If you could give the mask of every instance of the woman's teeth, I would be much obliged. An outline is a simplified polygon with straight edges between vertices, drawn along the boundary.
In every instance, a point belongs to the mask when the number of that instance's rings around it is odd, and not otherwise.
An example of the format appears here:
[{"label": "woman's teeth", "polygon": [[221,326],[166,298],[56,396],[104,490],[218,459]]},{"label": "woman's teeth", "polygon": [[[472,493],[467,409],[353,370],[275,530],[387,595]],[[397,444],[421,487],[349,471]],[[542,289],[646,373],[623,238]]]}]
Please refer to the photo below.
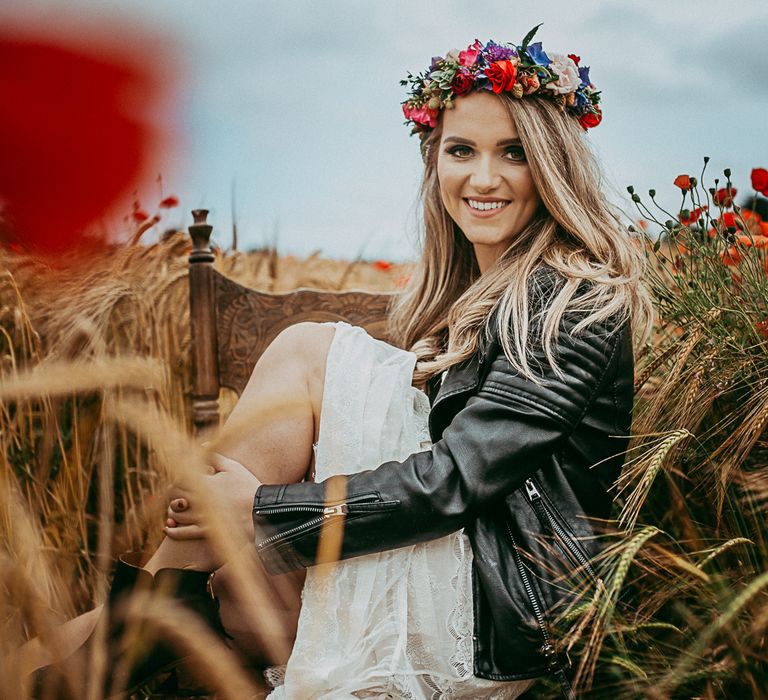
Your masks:
[{"label": "woman's teeth", "polygon": [[481,210],[500,209],[509,203],[505,201],[491,202],[480,202],[473,200],[469,199],[465,201],[467,201],[470,207],[474,209]]}]

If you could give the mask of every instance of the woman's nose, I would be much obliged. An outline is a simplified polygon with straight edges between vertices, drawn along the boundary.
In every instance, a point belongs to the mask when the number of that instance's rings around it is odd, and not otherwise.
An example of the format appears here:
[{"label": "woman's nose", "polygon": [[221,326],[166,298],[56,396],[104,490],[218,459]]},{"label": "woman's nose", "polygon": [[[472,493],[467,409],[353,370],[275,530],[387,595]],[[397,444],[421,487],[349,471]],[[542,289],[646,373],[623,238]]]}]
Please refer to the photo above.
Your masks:
[{"label": "woman's nose", "polygon": [[498,185],[499,175],[493,163],[493,158],[487,157],[482,157],[475,160],[472,171],[470,175],[470,185],[480,193],[495,189]]}]

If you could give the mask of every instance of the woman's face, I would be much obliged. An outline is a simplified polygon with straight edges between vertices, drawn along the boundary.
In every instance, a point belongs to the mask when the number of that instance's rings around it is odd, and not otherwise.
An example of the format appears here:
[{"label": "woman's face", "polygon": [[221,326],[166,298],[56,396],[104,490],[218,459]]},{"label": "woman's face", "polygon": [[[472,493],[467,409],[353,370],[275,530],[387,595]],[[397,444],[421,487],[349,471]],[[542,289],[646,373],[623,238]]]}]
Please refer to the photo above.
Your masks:
[{"label": "woman's face", "polygon": [[517,131],[501,101],[491,93],[473,92],[456,99],[454,108],[442,113],[442,130],[437,163],[437,172],[443,204],[453,220],[473,245],[481,274],[491,266],[532,219],[540,203]]}]

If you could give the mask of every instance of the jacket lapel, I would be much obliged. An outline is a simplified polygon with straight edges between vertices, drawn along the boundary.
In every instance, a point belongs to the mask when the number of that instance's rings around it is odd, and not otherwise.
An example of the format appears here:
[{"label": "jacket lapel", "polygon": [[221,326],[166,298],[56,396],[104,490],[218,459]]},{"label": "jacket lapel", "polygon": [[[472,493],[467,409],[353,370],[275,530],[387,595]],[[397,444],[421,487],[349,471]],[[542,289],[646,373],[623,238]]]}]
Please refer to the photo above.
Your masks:
[{"label": "jacket lapel", "polygon": [[[473,393],[477,390],[479,384],[481,357],[479,353],[475,353],[472,357],[449,368],[443,382],[433,400],[429,416],[429,425],[430,435],[433,442],[439,439],[443,431],[455,414],[450,408],[459,397]],[[438,376],[436,381],[440,381]]]}]

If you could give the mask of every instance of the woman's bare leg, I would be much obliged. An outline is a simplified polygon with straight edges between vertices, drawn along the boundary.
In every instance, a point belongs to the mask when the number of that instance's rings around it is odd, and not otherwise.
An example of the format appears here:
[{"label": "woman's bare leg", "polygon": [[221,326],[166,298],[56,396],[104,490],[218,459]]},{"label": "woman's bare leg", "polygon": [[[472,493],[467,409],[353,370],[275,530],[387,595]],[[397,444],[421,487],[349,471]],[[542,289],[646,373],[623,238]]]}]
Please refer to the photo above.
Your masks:
[{"label": "woman's bare leg", "polygon": [[[303,322],[291,326],[278,335],[260,357],[240,398],[224,426],[222,440],[216,444],[216,451],[243,464],[263,483],[290,483],[302,480],[314,461],[312,445],[318,436],[327,356],[335,331],[332,326]],[[242,623],[252,617],[244,614],[226,566],[217,573],[215,592],[220,601],[222,619],[226,628],[243,650],[258,657],[263,650],[257,648],[260,643]],[[299,575],[263,576],[274,583],[274,589],[265,594],[264,599],[272,601],[285,625],[285,636],[293,638],[300,605],[300,593],[304,572]],[[194,542],[176,541],[166,537],[144,567],[152,574],[162,568],[196,568],[194,552],[200,549]],[[67,640],[60,648],[76,649],[89,637],[99,617],[94,610],[63,625],[60,637]],[[36,647],[37,640],[32,640],[21,652],[30,670],[52,661]],[[256,558],[252,552],[243,552],[244,556]],[[253,565],[261,570],[256,560]]]}]

